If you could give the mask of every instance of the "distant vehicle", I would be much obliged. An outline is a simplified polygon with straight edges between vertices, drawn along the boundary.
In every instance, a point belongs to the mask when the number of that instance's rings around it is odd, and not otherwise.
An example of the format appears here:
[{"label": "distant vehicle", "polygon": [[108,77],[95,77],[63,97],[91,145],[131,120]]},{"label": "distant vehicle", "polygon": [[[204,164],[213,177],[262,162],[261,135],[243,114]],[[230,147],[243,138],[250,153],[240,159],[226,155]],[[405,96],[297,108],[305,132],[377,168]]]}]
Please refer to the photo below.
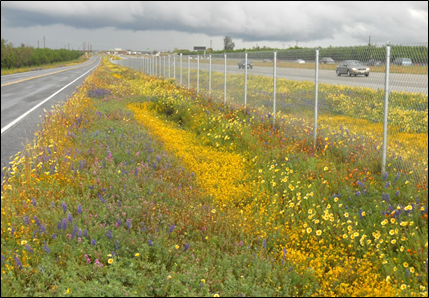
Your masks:
[{"label": "distant vehicle", "polygon": [[329,64],[333,64],[336,62],[330,57],[323,57],[320,61],[320,63]]},{"label": "distant vehicle", "polygon": [[302,59],[298,59],[294,61],[296,62],[294,63],[305,64],[305,61]]},{"label": "distant vehicle", "polygon": [[362,75],[369,76],[370,68],[360,62],[361,61],[355,60],[348,60],[341,62],[336,68],[336,72],[337,76],[341,76],[341,74],[345,74],[349,76],[353,76]]},{"label": "distant vehicle", "polygon": [[263,61],[264,63],[267,62],[273,62],[273,60],[269,59],[263,59],[262,63]]},{"label": "distant vehicle", "polygon": [[367,64],[369,66],[382,66],[383,64],[383,62],[379,60],[374,59],[370,59]]},{"label": "distant vehicle", "polygon": [[[243,68],[244,70],[246,63],[245,59],[242,59],[239,63],[238,61],[238,65],[239,69]],[[247,62],[247,66],[248,70],[249,68],[251,69],[253,68],[253,64],[251,60],[248,59]]]},{"label": "distant vehicle", "polygon": [[412,60],[409,58],[396,58],[393,62],[393,64],[397,65],[406,66],[411,66],[412,64]]}]

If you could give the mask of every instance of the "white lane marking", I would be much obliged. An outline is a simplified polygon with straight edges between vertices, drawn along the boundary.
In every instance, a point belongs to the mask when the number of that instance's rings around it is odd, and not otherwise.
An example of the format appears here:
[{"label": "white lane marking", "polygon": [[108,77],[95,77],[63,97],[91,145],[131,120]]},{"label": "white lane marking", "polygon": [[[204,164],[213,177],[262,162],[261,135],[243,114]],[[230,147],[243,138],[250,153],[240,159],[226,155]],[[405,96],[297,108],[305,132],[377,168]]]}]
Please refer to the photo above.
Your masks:
[{"label": "white lane marking", "polygon": [[1,128],[1,135],[8,130],[17,123],[25,117],[30,113],[43,104],[49,100],[54,96],[79,79],[84,76],[98,66],[98,64],[92,68],[71,82],[50,96],[25,113],[20,116],[7,125],[5,127]]}]

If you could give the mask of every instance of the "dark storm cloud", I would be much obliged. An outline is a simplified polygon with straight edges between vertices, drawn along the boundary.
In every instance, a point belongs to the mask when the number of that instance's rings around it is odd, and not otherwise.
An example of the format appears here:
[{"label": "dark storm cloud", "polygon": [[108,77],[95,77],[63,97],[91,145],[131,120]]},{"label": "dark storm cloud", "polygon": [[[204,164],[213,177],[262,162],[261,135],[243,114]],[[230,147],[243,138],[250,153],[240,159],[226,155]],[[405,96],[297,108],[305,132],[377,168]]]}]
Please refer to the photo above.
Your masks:
[{"label": "dark storm cloud", "polygon": [[427,41],[428,23],[428,2],[164,2],[123,2],[15,2],[1,1],[2,26],[17,27],[48,26],[58,24],[84,29],[113,28],[121,30],[146,31],[173,31],[205,34],[211,36],[229,36],[251,42],[263,40],[270,41],[314,41],[334,38],[340,35],[349,37],[359,41],[368,42],[368,35],[383,42],[390,40],[394,42],[404,42]]}]

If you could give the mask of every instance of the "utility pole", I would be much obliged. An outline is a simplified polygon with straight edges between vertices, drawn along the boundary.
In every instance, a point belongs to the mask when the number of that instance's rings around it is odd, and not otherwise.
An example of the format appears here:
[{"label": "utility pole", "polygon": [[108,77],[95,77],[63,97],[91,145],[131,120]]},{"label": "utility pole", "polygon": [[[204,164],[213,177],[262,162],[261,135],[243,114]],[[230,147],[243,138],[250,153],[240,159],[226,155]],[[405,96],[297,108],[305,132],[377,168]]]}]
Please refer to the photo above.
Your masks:
[{"label": "utility pole", "polygon": [[371,36],[369,36],[369,42],[368,44],[370,47],[371,43]]},{"label": "utility pole", "polygon": [[210,40],[210,47],[212,50],[212,40]]}]

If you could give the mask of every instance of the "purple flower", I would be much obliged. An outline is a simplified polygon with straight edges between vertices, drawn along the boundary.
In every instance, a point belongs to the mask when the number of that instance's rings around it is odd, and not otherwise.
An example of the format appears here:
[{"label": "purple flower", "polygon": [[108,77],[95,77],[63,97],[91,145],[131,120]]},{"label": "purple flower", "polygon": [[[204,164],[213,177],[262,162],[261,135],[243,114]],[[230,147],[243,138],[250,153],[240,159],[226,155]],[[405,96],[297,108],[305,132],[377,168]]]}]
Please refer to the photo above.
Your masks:
[{"label": "purple flower", "polygon": [[70,212],[68,212],[67,216],[67,220],[71,223],[73,220]]},{"label": "purple flower", "polygon": [[67,229],[67,220],[68,219],[64,218],[62,220],[62,229],[65,230]]},{"label": "purple flower", "polygon": [[186,252],[189,248],[190,244],[189,246],[189,243],[186,243],[184,247],[184,252]]},{"label": "purple flower", "polygon": [[65,213],[67,211],[67,207],[65,202],[62,202],[62,208]]},{"label": "purple flower", "polygon": [[362,193],[359,191],[358,190],[355,194],[356,197],[360,195]]},{"label": "purple flower", "polygon": [[398,197],[400,194],[399,190],[396,191],[396,196]]},{"label": "purple flower", "polygon": [[386,180],[388,176],[388,174],[389,173],[385,172],[383,177],[383,181],[387,181]]},{"label": "purple flower", "polygon": [[41,232],[44,233],[46,232],[46,228],[44,224],[41,224],[40,229]]},{"label": "purple flower", "polygon": [[30,224],[30,223],[29,219],[27,215],[25,215],[24,218],[24,223],[28,225]]},{"label": "purple flower", "polygon": [[80,228],[78,232],[78,237],[81,238],[82,236],[82,231]]},{"label": "purple flower", "polygon": [[365,185],[361,182],[359,181],[355,182],[361,187],[363,188],[364,186]]},{"label": "purple flower", "polygon": [[283,256],[285,259],[287,252],[286,248],[283,248]]},{"label": "purple flower", "polygon": [[129,218],[126,222],[126,225],[128,229],[130,229],[132,225],[131,226],[131,221]]},{"label": "purple flower", "polygon": [[37,207],[35,206],[37,206],[37,203],[34,197],[32,197],[32,202],[33,206]]},{"label": "purple flower", "polygon": [[91,241],[91,245],[96,246],[96,242],[93,238]]},{"label": "purple flower", "polygon": [[119,219],[118,217],[117,226],[121,226],[122,224],[122,222],[120,218]]},{"label": "purple flower", "polygon": [[34,253],[34,250],[27,244],[26,243],[25,247],[30,253]]},{"label": "purple flower", "polygon": [[14,236],[15,229],[13,228],[12,228],[10,233],[12,237],[13,236]]},{"label": "purple flower", "polygon": [[161,159],[161,157],[157,155],[156,158],[158,163],[160,163]]},{"label": "purple flower", "polygon": [[155,161],[153,164],[153,169],[156,170],[157,165]]},{"label": "purple flower", "polygon": [[51,208],[54,208],[55,207],[55,203],[53,202],[51,202]]},{"label": "purple flower", "polygon": [[174,229],[176,226],[174,224],[170,226],[172,227],[169,228],[169,233],[171,233]]},{"label": "purple flower", "polygon": [[85,229],[84,232],[84,237],[89,238],[87,229]]},{"label": "purple flower", "polygon": [[55,232],[52,236],[52,239],[56,239],[57,235]]},{"label": "purple flower", "polygon": [[46,253],[50,253],[51,250],[49,248],[46,244],[46,242],[43,246],[43,250],[44,249]]},{"label": "purple flower", "polygon": [[148,242],[148,246],[151,247],[153,244],[151,240],[149,238]]},{"label": "purple flower", "polygon": [[82,213],[82,208],[80,203],[77,208],[77,213],[80,214]]},{"label": "purple flower", "polygon": [[386,182],[384,187],[386,188],[390,188],[390,181],[388,181]]},{"label": "purple flower", "polygon": [[105,201],[99,193],[97,194],[99,199],[102,203],[105,203]]},{"label": "purple flower", "polygon": [[263,248],[266,249],[267,242],[266,237],[263,241]]},{"label": "purple flower", "polygon": [[40,227],[40,222],[37,217],[38,216],[34,216],[34,219],[37,226]]},{"label": "purple flower", "polygon": [[1,263],[2,265],[5,260],[5,257],[2,253],[1,256]]},{"label": "purple flower", "polygon": [[18,269],[22,270],[22,264],[19,259],[17,255],[14,255],[14,259],[15,263],[18,268]]},{"label": "purple flower", "polygon": [[62,226],[61,221],[57,223],[57,229],[60,230],[61,230]]},{"label": "purple flower", "polygon": [[395,183],[397,182],[400,176],[400,175],[398,172],[394,180],[394,184]]},{"label": "purple flower", "polygon": [[107,232],[107,237],[110,239],[112,239],[113,236],[111,231],[109,229]]}]

